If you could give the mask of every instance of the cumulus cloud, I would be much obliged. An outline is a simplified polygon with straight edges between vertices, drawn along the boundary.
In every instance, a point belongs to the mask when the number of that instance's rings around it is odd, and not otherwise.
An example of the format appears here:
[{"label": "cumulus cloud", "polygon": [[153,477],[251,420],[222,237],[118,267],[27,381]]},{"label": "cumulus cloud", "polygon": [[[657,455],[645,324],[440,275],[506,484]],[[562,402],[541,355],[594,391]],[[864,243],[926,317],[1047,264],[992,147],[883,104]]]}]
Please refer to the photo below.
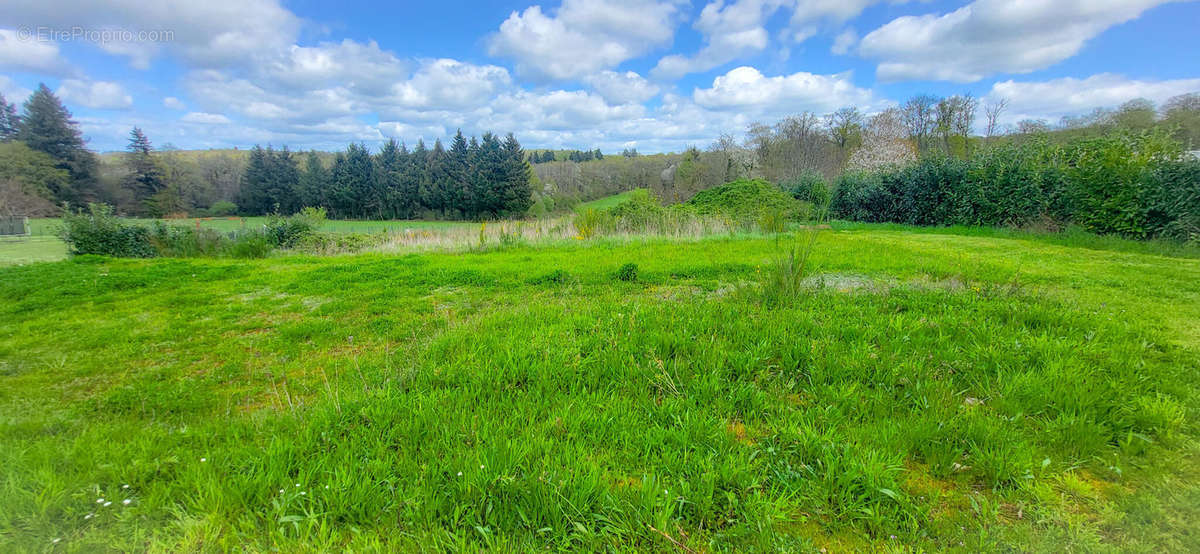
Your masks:
[{"label": "cumulus cloud", "polygon": [[794,113],[807,110],[819,113],[829,112],[844,106],[854,105],[867,110],[880,106],[881,102],[871,91],[854,85],[849,72],[830,75],[821,75],[804,72],[772,77],[765,76],[757,68],[742,66],[715,78],[711,88],[694,90],[693,97],[697,105],[714,110],[754,110],[765,114],[776,113]]},{"label": "cumulus cloud", "polygon": [[489,38],[488,46],[490,55],[515,60],[518,73],[539,79],[572,79],[613,68],[622,63],[671,42],[677,22],[678,11],[674,2],[665,0],[565,0],[555,14],[546,14],[539,5],[532,6],[519,13],[515,11],[502,23],[498,32]]},{"label": "cumulus cloud", "polygon": [[164,107],[175,110],[186,110],[186,105],[182,101],[175,97],[170,96],[163,98],[163,103]]},{"label": "cumulus cloud", "polygon": [[217,124],[226,124],[231,123],[231,120],[222,114],[218,114],[202,112],[189,112],[179,119],[184,122],[210,125]]},{"label": "cumulus cloud", "polygon": [[8,29],[0,29],[0,68],[22,71],[27,71],[53,75],[63,75],[71,72],[70,65],[60,56],[59,47],[55,42],[35,40],[21,31]]},{"label": "cumulus cloud", "polygon": [[661,88],[651,83],[636,72],[628,71],[621,73],[613,71],[605,71],[584,78],[584,82],[591,86],[593,90],[607,101],[615,104],[634,103],[642,103],[657,95]]},{"label": "cumulus cloud", "polygon": [[1007,99],[1009,103],[1005,116],[1005,124],[1027,119],[1040,119],[1055,120],[1063,116],[1084,114],[1098,108],[1112,108],[1135,98],[1145,98],[1160,104],[1172,96],[1200,91],[1200,78],[1167,80],[1138,80],[1111,73],[1102,73],[1082,79],[1069,77],[1037,82],[1019,82],[1011,80],[995,83],[986,97],[990,100]]},{"label": "cumulus cloud", "polygon": [[132,98],[119,83],[104,81],[88,81],[76,79],[65,79],[56,93],[64,102],[79,104],[89,108],[100,109],[127,109],[132,106],[133,102]]},{"label": "cumulus cloud", "polygon": [[768,18],[791,0],[736,0],[727,4],[722,0],[716,0],[705,5],[693,27],[704,36],[705,46],[693,56],[671,55],[663,57],[650,74],[659,79],[676,79],[689,73],[706,71],[724,64],[761,51],[767,47],[769,35],[765,27]]},{"label": "cumulus cloud", "polygon": [[499,66],[470,64],[451,59],[427,60],[407,81],[394,85],[394,99],[397,104],[406,108],[461,109],[479,106],[485,103],[492,97],[511,86],[511,78],[507,70]]},{"label": "cumulus cloud", "polygon": [[942,15],[905,16],[893,20],[863,37],[858,50],[861,55],[880,60],[877,70],[878,78],[885,81],[924,79],[972,83],[994,73],[1026,73],[1045,68],[1071,57],[1080,51],[1086,42],[1110,27],[1137,18],[1147,9],[1172,0],[1062,0],[1038,2],[1014,2],[1010,0],[978,0],[955,11]]},{"label": "cumulus cloud", "polygon": [[89,29],[107,29],[128,31],[121,35],[109,35],[113,40],[98,41],[95,45],[112,54],[127,57],[135,67],[148,68],[151,59],[163,50],[174,51],[193,64],[209,67],[219,67],[243,63],[258,52],[282,49],[293,43],[299,32],[301,20],[274,0],[164,0],[149,3],[138,0],[66,0],[54,2],[19,2],[5,7],[6,20],[22,25],[68,31],[82,22],[88,22]]},{"label": "cumulus cloud", "polygon": [[394,82],[404,77],[408,69],[408,64],[396,57],[393,53],[382,50],[375,41],[361,43],[347,39],[340,42],[327,42],[311,47],[293,45],[273,56],[267,57],[254,67],[252,73],[259,78],[285,87],[310,89],[338,85],[368,94],[377,94],[387,90]]}]

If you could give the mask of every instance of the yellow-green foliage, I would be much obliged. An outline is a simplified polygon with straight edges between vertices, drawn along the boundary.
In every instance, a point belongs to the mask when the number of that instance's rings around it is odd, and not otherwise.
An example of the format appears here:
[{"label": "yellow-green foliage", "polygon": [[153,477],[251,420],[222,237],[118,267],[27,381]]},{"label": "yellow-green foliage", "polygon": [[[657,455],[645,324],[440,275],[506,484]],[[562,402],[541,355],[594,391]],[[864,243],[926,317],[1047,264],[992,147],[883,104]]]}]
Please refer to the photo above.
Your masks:
[{"label": "yellow-green foliage", "polygon": [[764,180],[741,179],[700,192],[682,206],[683,209],[702,215],[718,215],[727,217],[744,224],[756,223],[763,212],[772,210],[782,212],[785,218],[794,220],[807,218],[811,212],[811,206],[796,199],[776,186]]}]

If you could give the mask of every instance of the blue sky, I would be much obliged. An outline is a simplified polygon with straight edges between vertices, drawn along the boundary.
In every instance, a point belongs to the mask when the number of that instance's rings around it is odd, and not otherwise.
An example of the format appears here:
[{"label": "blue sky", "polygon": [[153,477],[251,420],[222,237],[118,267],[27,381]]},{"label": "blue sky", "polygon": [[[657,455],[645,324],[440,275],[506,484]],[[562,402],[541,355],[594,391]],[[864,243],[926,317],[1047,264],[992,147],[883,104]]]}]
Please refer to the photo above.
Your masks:
[{"label": "blue sky", "polygon": [[375,146],[393,136],[411,143],[466,132],[514,132],[526,147],[678,150],[688,145],[705,146],[723,133],[741,136],[749,124],[807,111],[822,114],[850,104],[877,112],[918,93],[971,93],[986,102],[1007,99],[1004,124],[1027,118],[1057,119],[1143,97],[1160,103],[1177,94],[1200,91],[1200,65],[1195,61],[1200,4],[1184,0],[979,0],[972,2],[877,0],[741,0],[682,2],[674,0],[574,0],[543,2],[460,1],[371,3],[261,0],[208,0],[197,2],[124,0],[16,1],[0,9],[0,93],[18,105],[40,81],[54,89],[74,113],[95,150],[122,149],[131,126],[141,126],[156,144],[170,143],[182,148],[244,147],[258,143],[338,150],[351,141]]}]

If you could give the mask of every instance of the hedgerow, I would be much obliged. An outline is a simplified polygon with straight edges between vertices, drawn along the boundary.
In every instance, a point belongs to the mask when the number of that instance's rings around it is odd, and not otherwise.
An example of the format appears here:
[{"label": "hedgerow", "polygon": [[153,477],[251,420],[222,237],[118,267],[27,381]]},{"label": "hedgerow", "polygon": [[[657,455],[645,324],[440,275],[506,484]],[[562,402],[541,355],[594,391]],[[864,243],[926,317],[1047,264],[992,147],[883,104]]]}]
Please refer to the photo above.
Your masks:
[{"label": "hedgerow", "polygon": [[1161,131],[1139,134],[1117,133],[1061,146],[1038,140],[992,146],[966,161],[944,156],[929,156],[905,167],[878,172],[847,172],[837,179],[830,209],[837,218],[859,221],[931,225],[1023,226],[1044,220],[1060,225],[1075,224],[1091,232],[1139,238],[1166,237],[1191,241],[1200,235],[1200,160],[1186,157],[1180,146]]}]

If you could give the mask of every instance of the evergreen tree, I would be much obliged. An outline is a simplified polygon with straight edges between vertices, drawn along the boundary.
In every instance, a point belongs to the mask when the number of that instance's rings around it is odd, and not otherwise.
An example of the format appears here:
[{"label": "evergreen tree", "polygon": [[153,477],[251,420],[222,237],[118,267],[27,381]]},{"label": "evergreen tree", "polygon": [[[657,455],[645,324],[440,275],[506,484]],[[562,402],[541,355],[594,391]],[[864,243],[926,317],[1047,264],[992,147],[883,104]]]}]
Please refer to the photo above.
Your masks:
[{"label": "evergreen tree", "polygon": [[380,192],[381,203],[379,213],[380,219],[403,217],[399,215],[402,202],[401,192],[404,179],[406,153],[402,153],[401,146],[392,138],[385,144],[376,157],[375,163],[376,177],[376,185]]},{"label": "evergreen tree", "polygon": [[453,139],[448,154],[446,168],[447,182],[444,201],[448,208],[448,212],[457,211],[459,215],[465,215],[469,217],[474,210],[471,209],[472,203],[473,189],[471,181],[471,170],[469,156],[469,146],[460,128]]},{"label": "evergreen tree", "polygon": [[435,143],[433,149],[429,151],[427,162],[427,177],[424,183],[426,188],[422,191],[425,206],[440,217],[444,217],[451,206],[447,206],[445,192],[449,178],[447,167],[447,154],[439,139],[435,139]]},{"label": "evergreen tree", "polygon": [[483,133],[473,169],[475,179],[474,183],[476,216],[486,218],[495,217],[503,211],[502,201],[503,189],[502,183],[506,171],[503,148],[499,140],[492,132]]},{"label": "evergreen tree", "polygon": [[72,177],[72,188],[55,191],[56,202],[79,203],[94,190],[95,171],[97,164],[96,156],[86,149],[84,141],[75,121],[71,120],[71,114],[61,102],[43,83],[38,88],[24,104],[16,137],[33,149],[47,154],[56,160],[60,168],[67,170]]},{"label": "evergreen tree", "polygon": [[278,208],[281,213],[288,214],[297,212],[301,207],[298,193],[300,176],[298,161],[286,145],[268,159],[270,170],[270,178],[268,182],[268,195],[271,201],[272,209]]},{"label": "evergreen tree", "polygon": [[429,152],[425,144],[422,139],[418,139],[418,143],[412,153],[410,163],[410,167],[415,178],[414,182],[408,185],[415,187],[416,209],[432,210],[428,194],[430,177],[429,174]]},{"label": "evergreen tree", "polygon": [[13,104],[6,101],[3,95],[0,95],[0,142],[5,142],[15,140],[19,131],[20,119]]},{"label": "evergreen tree", "polygon": [[151,143],[142,130],[135,126],[131,131],[124,162],[129,172],[124,185],[132,192],[134,198],[142,207],[143,212],[154,217],[165,215],[162,199],[157,196],[166,189],[167,184],[162,168],[154,157]]},{"label": "evergreen tree", "polygon": [[594,151],[593,156],[595,160],[603,160],[604,156],[600,149],[596,148]]},{"label": "evergreen tree", "polygon": [[375,171],[372,157],[364,145],[351,144],[344,153],[339,154],[332,169],[331,196],[330,209],[340,218],[357,218],[368,217],[368,207],[363,201],[374,193]]},{"label": "evergreen tree", "polygon": [[245,170],[242,176],[242,185],[238,196],[237,203],[241,212],[248,215],[260,215],[271,212],[272,202],[267,193],[267,183],[269,179],[268,150],[264,150],[260,145],[255,145],[250,152]]},{"label": "evergreen tree", "polygon": [[529,209],[533,203],[532,190],[530,184],[531,169],[525,161],[523,150],[513,134],[509,132],[503,144],[502,166],[503,170],[498,186],[500,190],[499,214],[509,216],[523,216]]},{"label": "evergreen tree", "polygon": [[327,204],[325,193],[329,185],[330,176],[329,171],[325,168],[316,152],[311,150],[306,157],[305,168],[299,177],[299,184],[297,192],[299,203],[304,207],[312,207],[323,206]]}]

